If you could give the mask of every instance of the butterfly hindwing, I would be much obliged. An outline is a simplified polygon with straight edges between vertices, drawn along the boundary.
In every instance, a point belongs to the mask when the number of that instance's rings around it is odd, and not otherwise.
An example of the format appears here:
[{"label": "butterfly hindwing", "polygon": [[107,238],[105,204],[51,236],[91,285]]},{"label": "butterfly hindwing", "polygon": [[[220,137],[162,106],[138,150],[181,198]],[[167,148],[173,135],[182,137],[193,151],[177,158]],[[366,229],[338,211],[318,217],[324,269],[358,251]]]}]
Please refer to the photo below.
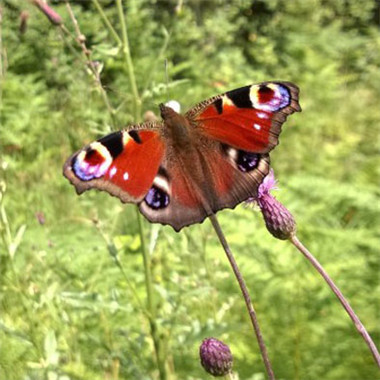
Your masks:
[{"label": "butterfly hindwing", "polygon": [[158,173],[154,180],[154,187],[150,189],[146,197],[140,204],[140,211],[152,222],[159,222],[165,224],[169,224],[177,231],[188,225],[201,222],[208,216],[224,208],[233,208],[246,199],[257,196],[257,188],[269,171],[269,156],[265,154],[254,154],[233,148],[211,140],[207,150],[201,149],[195,149],[190,158],[181,154],[174,155],[172,159],[170,154],[165,157]]},{"label": "butterfly hindwing", "polygon": [[228,144],[236,148],[258,153],[267,153],[277,145],[281,127],[289,114],[301,110],[298,101],[298,87],[288,82],[265,82],[236,89],[214,97],[198,104],[186,113],[186,117],[199,129],[206,135],[223,143]]},{"label": "butterfly hindwing", "polygon": [[79,194],[92,188],[106,191],[113,195],[118,197],[124,202],[131,202],[136,203],[142,200],[151,186],[164,154],[164,144],[158,129],[160,125],[152,124],[144,124],[125,130],[112,133],[90,144],[70,157],[64,165],[64,174],[75,187]]}]

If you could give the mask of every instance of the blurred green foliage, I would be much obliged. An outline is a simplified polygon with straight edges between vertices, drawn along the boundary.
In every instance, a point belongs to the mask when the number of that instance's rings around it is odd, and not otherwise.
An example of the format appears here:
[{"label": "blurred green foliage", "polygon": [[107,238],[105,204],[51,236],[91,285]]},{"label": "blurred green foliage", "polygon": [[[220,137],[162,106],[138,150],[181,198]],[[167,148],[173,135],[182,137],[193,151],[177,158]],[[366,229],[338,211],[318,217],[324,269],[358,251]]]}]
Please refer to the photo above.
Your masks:
[{"label": "blurred green foliage", "polygon": [[[0,6],[2,12],[0,58],[0,193],[0,261],[0,379],[159,379],[145,303],[147,295],[135,209],[103,193],[90,192],[79,198],[61,174],[63,161],[75,150],[107,132],[141,120],[135,120],[132,91],[123,55],[92,1],[70,1],[93,59],[102,63],[101,79],[115,112],[111,117],[75,41],[53,26],[32,3],[6,0]],[[204,1],[196,0],[132,0],[123,5],[137,84],[142,98],[142,111],[156,110],[159,103],[175,97],[185,109],[203,99],[229,89],[264,80],[277,79],[293,81],[300,86],[303,113],[292,116],[285,125],[280,146],[272,153],[272,163],[283,190],[277,196],[291,210],[298,222],[299,237],[321,261],[351,303],[377,344],[380,340],[379,176],[380,74],[380,5],[378,1],[335,0]],[[315,271],[293,247],[269,236],[258,212],[242,206],[217,214],[251,291],[275,372],[279,379],[380,380],[373,359],[335,297]],[[169,227],[145,225],[151,255],[157,334],[169,379],[209,379],[199,364],[198,348],[203,338],[214,335],[230,345],[240,379],[260,380],[266,376],[239,290],[209,221],[176,233]],[[121,24],[114,1],[99,1],[116,32],[121,36]],[[63,1],[50,2],[70,31],[75,30]],[[20,12],[28,12],[25,32],[20,32]],[[164,60],[168,60],[169,87],[165,77]]]}]

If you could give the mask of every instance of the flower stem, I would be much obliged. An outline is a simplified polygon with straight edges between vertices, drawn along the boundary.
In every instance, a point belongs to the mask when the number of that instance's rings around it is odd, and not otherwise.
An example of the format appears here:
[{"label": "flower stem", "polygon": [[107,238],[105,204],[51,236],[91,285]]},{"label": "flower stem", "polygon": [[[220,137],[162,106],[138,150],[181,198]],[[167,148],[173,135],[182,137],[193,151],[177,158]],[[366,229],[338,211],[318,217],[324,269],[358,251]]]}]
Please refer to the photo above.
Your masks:
[{"label": "flower stem", "polygon": [[[84,35],[82,34],[77,20],[72,9],[68,0],[65,0],[66,6],[71,20],[74,26],[76,36],[76,40],[80,47],[82,51],[87,66],[90,70],[97,86],[99,87],[100,93],[110,115],[112,125],[114,128],[116,123],[115,118],[115,111],[110,102],[106,92],[103,86],[101,81],[100,74],[91,58],[91,51],[87,48]],[[59,26],[63,32],[63,33],[70,34],[70,33],[63,24]]]},{"label": "flower stem", "polygon": [[113,27],[111,23],[105,13],[103,9],[98,0],[93,0],[93,1],[98,12],[103,20],[104,23],[106,27],[107,27],[118,46],[122,46],[122,42],[119,36]]},{"label": "flower stem", "polygon": [[153,291],[151,275],[151,267],[145,240],[145,236],[143,226],[143,222],[140,213],[136,207],[136,214],[138,221],[139,232],[141,245],[141,249],[143,256],[144,267],[145,275],[145,283],[147,294],[147,304],[149,312],[153,315],[155,314],[153,299]]},{"label": "flower stem", "polygon": [[269,359],[267,351],[261,332],[257,318],[256,313],[252,304],[250,296],[244,280],[240,272],[237,264],[226,240],[215,214],[213,214],[209,217],[226,254],[238,282],[245,301],[254,330],[259,346],[261,353],[266,369],[269,380],[275,380],[275,376]]},{"label": "flower stem", "polygon": [[369,348],[378,367],[380,368],[380,355],[372,339],[369,334],[352,308],[339,289],[318,261],[298,239],[294,234],[290,239],[289,239],[292,243],[311,263],[314,267],[321,275],[334,293],[346,311],[353,322],[356,328],[363,338]]},{"label": "flower stem", "polygon": [[[166,366],[165,356],[163,349],[162,341],[160,338],[156,318],[156,310],[153,298],[153,289],[151,271],[151,260],[146,246],[145,235],[142,218],[137,207],[136,206],[136,211],[138,223],[144,266],[145,283],[147,295],[148,320],[149,322],[151,335],[153,342],[160,380],[166,380],[168,377]],[[122,32],[122,50],[133,97],[133,115],[135,120],[141,119],[141,101],[138,90],[135,76],[133,62],[131,58],[128,36],[127,26],[125,20],[123,8],[122,4],[122,0],[117,0],[117,9]]]},{"label": "flower stem", "polygon": [[136,212],[138,221],[139,231],[144,265],[145,283],[147,295],[147,299],[148,319],[155,352],[155,354],[159,372],[160,380],[166,380],[168,377],[166,369],[165,360],[163,352],[162,342],[159,335],[156,320],[156,310],[153,299],[153,289],[151,271],[151,262],[148,251],[146,247],[145,238],[143,227],[143,223],[141,215],[139,212],[138,208],[136,208]]},{"label": "flower stem", "polygon": [[117,0],[117,8],[122,31],[122,51],[124,58],[133,96],[134,114],[135,120],[140,119],[141,105],[141,101],[138,90],[137,86],[134,72],[134,68],[130,52],[127,28],[123,11],[122,0]]},{"label": "flower stem", "polygon": [[3,63],[3,54],[4,54],[4,58],[5,56],[5,52],[3,53],[3,49],[2,44],[2,8],[0,5],[0,103],[1,105],[2,97],[2,82],[3,78],[5,75],[5,66]]}]

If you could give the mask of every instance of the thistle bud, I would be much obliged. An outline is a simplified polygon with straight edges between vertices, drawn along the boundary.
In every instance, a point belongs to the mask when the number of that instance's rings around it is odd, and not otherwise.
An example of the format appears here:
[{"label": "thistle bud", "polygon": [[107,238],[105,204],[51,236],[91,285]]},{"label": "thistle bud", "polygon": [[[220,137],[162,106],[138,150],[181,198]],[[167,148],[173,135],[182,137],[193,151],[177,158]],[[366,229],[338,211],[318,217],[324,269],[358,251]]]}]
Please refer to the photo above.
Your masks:
[{"label": "thistle bud", "polygon": [[208,338],[204,339],[200,347],[200,357],[201,363],[203,367],[207,372],[216,377],[219,376],[225,376],[231,372],[233,362],[233,358],[230,350],[228,346],[222,342],[214,338]]},{"label": "thistle bud", "polygon": [[52,24],[57,26],[62,25],[63,21],[60,15],[53,10],[49,5],[42,0],[33,0],[33,3],[42,11]]},{"label": "thistle bud", "polygon": [[276,189],[276,182],[273,170],[271,170],[260,186],[258,192],[257,202],[259,205],[264,218],[267,229],[273,236],[279,239],[284,240],[291,238],[296,233],[296,223],[292,215],[285,206],[280,203],[277,199],[270,194],[270,190]]}]

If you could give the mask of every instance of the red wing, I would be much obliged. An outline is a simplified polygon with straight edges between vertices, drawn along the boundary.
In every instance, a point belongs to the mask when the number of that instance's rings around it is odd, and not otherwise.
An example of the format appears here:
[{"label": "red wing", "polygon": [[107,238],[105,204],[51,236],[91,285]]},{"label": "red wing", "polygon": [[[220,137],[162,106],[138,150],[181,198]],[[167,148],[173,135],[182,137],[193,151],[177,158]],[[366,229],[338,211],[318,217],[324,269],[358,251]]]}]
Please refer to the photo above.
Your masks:
[{"label": "red wing", "polygon": [[[135,129],[130,129],[113,133],[94,142],[76,153],[67,160],[64,166],[64,174],[75,187],[79,194],[92,188],[106,191],[113,195],[118,197],[124,202],[132,202],[136,203],[142,200],[150,188],[157,173],[164,154],[164,144],[158,130],[160,124],[144,124]],[[148,127],[153,129],[144,129]]]},{"label": "red wing", "polygon": [[258,153],[266,153],[273,149],[278,143],[278,137],[281,131],[281,127],[287,116],[301,109],[298,102],[298,87],[288,82],[267,82],[259,84],[248,86],[227,92],[200,103],[187,112],[186,117],[205,135],[235,148]]},{"label": "red wing", "polygon": [[211,146],[205,151],[201,149],[190,152],[190,158],[180,155],[174,156],[167,154],[162,163],[158,173],[154,180],[153,185],[144,199],[139,205],[140,211],[152,222],[157,222],[170,225],[177,231],[188,225],[201,222],[208,216],[224,208],[233,208],[246,199],[257,196],[257,188],[269,171],[269,156],[265,154],[259,154],[247,152],[223,145],[217,142],[210,142]]}]

